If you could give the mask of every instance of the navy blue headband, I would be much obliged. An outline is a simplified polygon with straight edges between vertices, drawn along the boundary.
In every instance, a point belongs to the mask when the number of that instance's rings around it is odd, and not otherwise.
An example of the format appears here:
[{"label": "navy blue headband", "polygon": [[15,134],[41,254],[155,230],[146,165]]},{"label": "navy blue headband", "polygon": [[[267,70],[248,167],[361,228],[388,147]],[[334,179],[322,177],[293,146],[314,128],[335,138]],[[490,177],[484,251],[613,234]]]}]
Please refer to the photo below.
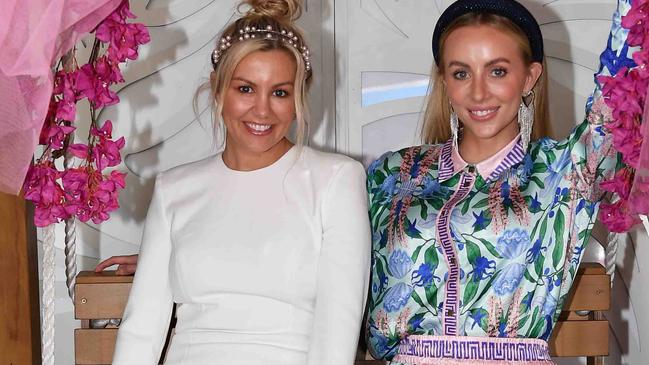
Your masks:
[{"label": "navy blue headband", "polygon": [[543,39],[539,25],[531,13],[522,5],[514,0],[458,0],[449,6],[442,14],[437,22],[433,35],[432,46],[434,58],[437,65],[441,63],[440,56],[440,40],[442,35],[446,30],[457,18],[468,13],[488,13],[502,16],[510,20],[520,28],[526,35],[529,41],[532,51],[532,61],[537,62],[542,62],[544,54],[543,47]]}]

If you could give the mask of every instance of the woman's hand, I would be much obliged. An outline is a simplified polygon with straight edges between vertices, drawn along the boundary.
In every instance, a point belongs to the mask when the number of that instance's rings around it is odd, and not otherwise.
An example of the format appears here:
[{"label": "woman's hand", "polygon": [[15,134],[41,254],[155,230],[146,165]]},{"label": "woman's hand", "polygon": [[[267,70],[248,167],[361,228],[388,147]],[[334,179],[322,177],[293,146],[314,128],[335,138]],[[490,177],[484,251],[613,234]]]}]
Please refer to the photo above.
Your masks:
[{"label": "woman's hand", "polygon": [[103,261],[96,266],[95,272],[100,272],[113,265],[118,265],[116,272],[117,275],[131,275],[135,273],[137,266],[138,254],[133,255],[113,256]]}]

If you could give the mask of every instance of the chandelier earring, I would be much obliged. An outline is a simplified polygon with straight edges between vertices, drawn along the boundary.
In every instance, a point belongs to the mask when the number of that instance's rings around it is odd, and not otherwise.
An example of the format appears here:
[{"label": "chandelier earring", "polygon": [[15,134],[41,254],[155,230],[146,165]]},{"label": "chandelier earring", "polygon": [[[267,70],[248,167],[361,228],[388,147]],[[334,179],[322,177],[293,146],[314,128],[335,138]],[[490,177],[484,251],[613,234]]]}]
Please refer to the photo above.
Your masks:
[{"label": "chandelier earring", "polygon": [[453,146],[454,146],[456,150],[460,150],[458,148],[459,120],[458,116],[454,111],[452,107],[449,109],[451,110],[450,117],[450,124],[451,134],[453,142]]},{"label": "chandelier earring", "polygon": [[534,105],[534,95],[533,91],[529,91],[522,95],[522,96],[518,114],[518,120],[521,137],[521,141],[522,145],[524,151],[527,151],[530,142],[533,123],[534,123],[534,116],[535,112]]}]

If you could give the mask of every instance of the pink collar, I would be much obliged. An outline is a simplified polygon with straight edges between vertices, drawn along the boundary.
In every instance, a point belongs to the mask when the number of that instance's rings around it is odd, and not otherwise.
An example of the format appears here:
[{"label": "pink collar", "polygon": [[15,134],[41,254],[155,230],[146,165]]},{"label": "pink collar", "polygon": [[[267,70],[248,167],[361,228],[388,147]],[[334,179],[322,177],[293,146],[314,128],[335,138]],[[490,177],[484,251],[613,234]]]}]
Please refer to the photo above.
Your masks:
[{"label": "pink collar", "polygon": [[[526,153],[522,148],[520,135],[513,140],[494,155],[485,160],[475,164],[476,169],[485,181],[497,179],[500,174],[505,170],[522,161]],[[440,181],[446,180],[467,167],[469,165],[460,155],[458,151],[454,148],[451,139],[445,143],[442,149],[439,162],[440,170]]]}]

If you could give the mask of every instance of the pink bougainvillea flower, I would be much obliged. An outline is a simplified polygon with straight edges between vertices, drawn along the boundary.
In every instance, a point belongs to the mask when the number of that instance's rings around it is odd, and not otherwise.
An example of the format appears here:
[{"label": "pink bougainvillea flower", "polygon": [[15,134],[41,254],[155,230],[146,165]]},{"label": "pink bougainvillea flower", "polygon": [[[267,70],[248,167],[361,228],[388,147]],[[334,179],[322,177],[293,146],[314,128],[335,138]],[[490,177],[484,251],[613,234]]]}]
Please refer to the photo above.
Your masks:
[{"label": "pink bougainvillea flower", "polygon": [[63,148],[63,142],[67,135],[73,132],[77,128],[58,124],[44,123],[44,130],[47,130],[44,141],[46,145],[50,146],[52,150],[59,150]]},{"label": "pink bougainvillea flower", "polygon": [[616,172],[615,176],[611,179],[607,181],[601,183],[600,186],[603,190],[611,192],[618,194],[621,198],[626,199],[631,189],[634,177],[634,170],[629,168],[623,168]]},{"label": "pink bougainvillea flower", "polygon": [[115,141],[103,138],[92,149],[93,157],[99,171],[103,171],[107,167],[113,167],[118,165],[122,162],[119,150],[124,147],[125,143],[124,136]]},{"label": "pink bougainvillea flower", "polygon": [[91,126],[90,133],[93,137],[94,136],[102,138],[111,139],[112,137],[112,128],[113,130],[112,121],[110,120],[106,120],[100,128],[94,127],[96,126]]},{"label": "pink bougainvillea flower", "polygon": [[30,166],[24,185],[24,197],[34,203],[35,210],[34,221],[36,226],[43,227],[53,223],[56,223],[69,216],[64,209],[64,194],[63,190],[57,181],[60,174],[54,167],[52,161],[47,161]]},{"label": "pink bougainvillea flower", "polygon": [[139,45],[150,42],[150,36],[148,31],[143,24],[125,22],[129,18],[135,18],[135,15],[130,12],[128,2],[125,1],[106,19],[97,27],[96,34],[97,39],[110,44],[107,52],[110,59],[116,62],[123,62],[128,59],[135,60],[138,56],[138,49]]},{"label": "pink bougainvillea flower", "polygon": [[104,106],[116,104],[120,100],[116,93],[109,88],[110,84],[110,80],[104,80],[99,76],[92,65],[88,64],[82,66],[77,74],[76,84],[80,94],[81,94],[87,98],[95,108],[100,108]]},{"label": "pink bougainvillea flower", "polygon": [[76,117],[76,102],[78,98],[75,84],[77,76],[76,72],[70,72],[58,71],[55,75],[54,79],[53,94],[56,95],[57,103],[56,114],[56,118],[68,121],[74,121]]},{"label": "pink bougainvillea flower", "polygon": [[621,200],[613,204],[602,204],[600,210],[600,219],[608,228],[612,232],[626,232],[635,224],[639,223],[639,219],[631,214],[628,209],[626,200]]},{"label": "pink bougainvillea flower", "polygon": [[86,159],[88,156],[88,151],[89,147],[87,145],[83,144],[71,144],[73,145],[69,145],[67,150],[74,156],[82,159]]}]

